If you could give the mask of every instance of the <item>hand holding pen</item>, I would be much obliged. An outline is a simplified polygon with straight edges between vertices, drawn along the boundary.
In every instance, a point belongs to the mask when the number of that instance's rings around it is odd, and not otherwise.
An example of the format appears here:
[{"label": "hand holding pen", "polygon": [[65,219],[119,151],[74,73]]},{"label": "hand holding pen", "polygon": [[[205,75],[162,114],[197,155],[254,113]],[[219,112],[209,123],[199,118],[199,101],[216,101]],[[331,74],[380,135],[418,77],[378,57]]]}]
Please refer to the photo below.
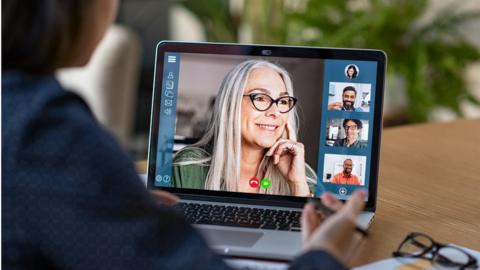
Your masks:
[{"label": "hand holding pen", "polygon": [[[315,209],[322,220],[328,218],[336,213],[336,210],[333,209],[328,207],[324,204],[323,205],[322,200],[321,200],[317,198],[310,198],[308,202],[313,204]],[[355,226],[355,231],[359,233],[364,237],[368,237],[368,232],[364,229],[358,226]],[[331,194],[327,194],[329,195],[325,195],[327,200],[329,199],[332,201],[333,204],[338,204],[335,209],[339,209],[343,206],[339,204],[334,200],[330,199],[331,198]]]},{"label": "hand holding pen", "polygon": [[305,205],[302,215],[302,235],[305,249],[308,250],[322,249],[328,252],[346,265],[356,243],[355,236],[357,231],[356,226],[356,219],[363,209],[365,204],[364,199],[367,193],[363,190],[358,190],[353,193],[350,199],[344,204],[338,200],[330,193],[326,193],[321,197],[323,205],[328,209],[323,211],[315,209],[314,204],[310,202]]}]

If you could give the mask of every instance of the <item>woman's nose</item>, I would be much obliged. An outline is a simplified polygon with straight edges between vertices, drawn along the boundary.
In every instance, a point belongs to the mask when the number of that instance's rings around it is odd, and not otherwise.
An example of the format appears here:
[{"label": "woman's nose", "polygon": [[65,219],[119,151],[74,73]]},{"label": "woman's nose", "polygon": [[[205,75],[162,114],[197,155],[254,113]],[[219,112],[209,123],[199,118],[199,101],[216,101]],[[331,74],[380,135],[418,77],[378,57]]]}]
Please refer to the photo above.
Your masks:
[{"label": "woman's nose", "polygon": [[273,103],[271,107],[266,111],[267,116],[273,116],[277,117],[281,114],[279,110],[278,105],[275,103]]}]

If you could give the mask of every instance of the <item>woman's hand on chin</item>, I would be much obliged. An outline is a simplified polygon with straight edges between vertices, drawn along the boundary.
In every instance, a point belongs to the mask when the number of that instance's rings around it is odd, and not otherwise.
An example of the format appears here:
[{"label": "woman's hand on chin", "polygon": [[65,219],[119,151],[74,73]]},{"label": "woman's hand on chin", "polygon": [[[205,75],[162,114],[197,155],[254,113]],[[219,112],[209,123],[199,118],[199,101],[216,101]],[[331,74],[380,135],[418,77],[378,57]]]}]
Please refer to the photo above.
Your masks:
[{"label": "woman's hand on chin", "polygon": [[[280,139],[267,151],[266,156],[270,156],[273,160],[273,164],[277,165],[282,175],[289,180],[289,183],[295,196],[310,196],[310,191],[306,181],[305,166],[305,153],[303,144],[289,139]],[[291,130],[287,124],[287,135],[291,134]]]}]

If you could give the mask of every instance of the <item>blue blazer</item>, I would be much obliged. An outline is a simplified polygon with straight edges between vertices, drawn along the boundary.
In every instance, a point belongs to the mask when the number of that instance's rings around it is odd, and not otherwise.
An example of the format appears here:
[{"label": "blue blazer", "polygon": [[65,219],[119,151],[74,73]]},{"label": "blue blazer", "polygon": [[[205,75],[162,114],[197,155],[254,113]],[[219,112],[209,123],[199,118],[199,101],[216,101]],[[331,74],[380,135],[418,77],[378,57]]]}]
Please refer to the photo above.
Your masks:
[{"label": "blue blazer", "polygon": [[[139,179],[133,164],[117,143],[96,121],[84,101],[78,96],[63,89],[52,75],[36,76],[10,71],[2,74],[2,267],[6,269],[228,269],[221,258],[208,248],[201,236],[172,209],[153,200]],[[292,269],[345,269],[332,257],[323,251],[310,251],[292,263]]]}]

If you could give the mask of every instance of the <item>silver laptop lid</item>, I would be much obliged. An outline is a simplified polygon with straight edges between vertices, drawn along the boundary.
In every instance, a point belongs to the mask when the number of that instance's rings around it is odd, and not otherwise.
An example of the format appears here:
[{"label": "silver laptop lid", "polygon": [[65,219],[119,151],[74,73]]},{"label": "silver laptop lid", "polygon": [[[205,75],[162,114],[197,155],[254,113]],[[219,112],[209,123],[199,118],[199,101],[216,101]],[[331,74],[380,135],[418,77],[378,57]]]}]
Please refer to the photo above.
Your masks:
[{"label": "silver laptop lid", "polygon": [[259,45],[165,42],[157,45],[148,160],[148,187],[167,190],[189,199],[281,206],[302,207],[307,197],[317,197],[327,191],[346,201],[355,189],[362,188],[370,190],[366,210],[375,210],[376,199],[386,56],[383,52],[375,50],[344,49]]}]

